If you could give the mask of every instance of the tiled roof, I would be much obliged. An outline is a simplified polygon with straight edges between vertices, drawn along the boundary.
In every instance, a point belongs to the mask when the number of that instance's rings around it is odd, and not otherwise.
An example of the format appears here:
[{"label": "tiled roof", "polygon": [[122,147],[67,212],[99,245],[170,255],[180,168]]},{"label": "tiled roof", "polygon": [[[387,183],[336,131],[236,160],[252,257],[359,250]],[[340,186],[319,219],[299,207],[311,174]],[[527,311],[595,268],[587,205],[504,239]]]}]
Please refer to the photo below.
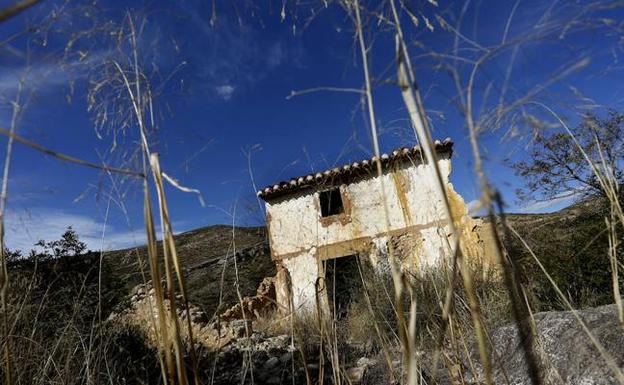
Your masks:
[{"label": "tiled roof", "polygon": [[[291,193],[297,192],[304,189],[323,185],[347,178],[360,176],[373,170],[378,157],[374,156],[371,158],[348,164],[321,172],[301,176],[293,178],[287,181],[282,181],[258,191],[257,196],[265,200],[268,200]],[[385,153],[381,155],[382,168],[399,161],[409,160],[421,155],[421,147],[418,145],[411,148],[405,147],[396,149],[390,153]],[[443,141],[436,140],[434,144],[437,153],[452,153],[453,145],[452,139],[448,138]]]}]

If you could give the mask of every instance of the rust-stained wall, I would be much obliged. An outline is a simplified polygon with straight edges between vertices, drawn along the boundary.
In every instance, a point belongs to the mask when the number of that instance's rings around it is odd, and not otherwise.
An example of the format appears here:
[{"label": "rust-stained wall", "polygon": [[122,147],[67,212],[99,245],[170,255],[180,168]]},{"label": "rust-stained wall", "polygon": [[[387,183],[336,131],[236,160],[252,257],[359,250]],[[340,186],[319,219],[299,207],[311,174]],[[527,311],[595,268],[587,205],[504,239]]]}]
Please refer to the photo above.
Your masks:
[{"label": "rust-stained wall", "polygon": [[[343,214],[332,217],[321,218],[318,191],[308,191],[267,202],[267,222],[273,259],[287,269],[292,281],[292,304],[295,309],[313,307],[316,302],[316,287],[318,279],[323,276],[320,261],[355,254],[368,254],[374,264],[379,264],[386,254],[387,241],[392,239],[392,245],[402,254],[401,259],[403,268],[416,270],[445,263],[449,258],[448,222],[434,188],[436,183],[428,166],[417,160],[404,162],[385,172],[381,178],[372,176],[340,186],[345,210]],[[462,198],[454,190],[448,179],[451,169],[450,154],[440,154],[439,166],[446,185],[455,223],[467,240],[466,246],[470,251],[479,253],[479,240]],[[385,208],[381,182],[387,199]]]}]

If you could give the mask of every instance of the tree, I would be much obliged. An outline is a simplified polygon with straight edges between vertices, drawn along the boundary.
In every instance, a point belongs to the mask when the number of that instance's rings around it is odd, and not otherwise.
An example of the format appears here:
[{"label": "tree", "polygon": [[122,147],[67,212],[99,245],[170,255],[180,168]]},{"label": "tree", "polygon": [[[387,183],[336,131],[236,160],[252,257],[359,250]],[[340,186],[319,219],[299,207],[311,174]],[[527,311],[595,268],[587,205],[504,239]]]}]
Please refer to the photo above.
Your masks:
[{"label": "tree", "polygon": [[[141,370],[149,370],[150,376],[158,367],[158,361],[151,350],[140,345],[133,329],[121,328],[108,322],[99,322],[106,320],[117,306],[123,306],[127,293],[125,275],[119,268],[119,258],[101,259],[101,253],[87,251],[73,229],[67,228],[63,235],[50,242],[41,241],[39,245],[45,249],[33,250],[10,265],[11,273],[7,312],[11,317],[11,335],[28,337],[12,339],[12,351],[19,352],[19,360],[14,360],[14,383],[41,383],[43,377],[47,383],[86,384],[110,383],[110,378],[117,379],[126,374],[138,373],[137,377],[144,374]],[[63,367],[58,370],[53,365],[57,362],[63,362]],[[106,360],[106,370],[99,365],[99,360]],[[122,343],[127,336],[126,345],[114,345]]]},{"label": "tree", "polygon": [[524,199],[546,200],[569,196],[578,196],[582,198],[593,196],[609,197],[609,193],[601,181],[610,181],[619,195],[619,186],[624,180],[624,171],[622,167],[622,158],[624,154],[624,114],[611,110],[603,117],[592,114],[585,115],[579,124],[568,132],[559,132],[548,135],[539,129],[528,161],[517,161],[512,166],[516,173],[526,181],[526,186],[518,191],[518,195]]},{"label": "tree", "polygon": [[21,250],[11,250],[6,247],[4,247],[4,253],[7,264],[9,264],[20,260],[23,258]]},{"label": "tree", "polygon": [[54,258],[57,258],[69,256],[75,256],[80,255],[87,251],[87,247],[85,243],[79,240],[78,235],[70,225],[60,239],[50,242],[46,242],[42,239],[35,245],[44,248],[44,254]]}]

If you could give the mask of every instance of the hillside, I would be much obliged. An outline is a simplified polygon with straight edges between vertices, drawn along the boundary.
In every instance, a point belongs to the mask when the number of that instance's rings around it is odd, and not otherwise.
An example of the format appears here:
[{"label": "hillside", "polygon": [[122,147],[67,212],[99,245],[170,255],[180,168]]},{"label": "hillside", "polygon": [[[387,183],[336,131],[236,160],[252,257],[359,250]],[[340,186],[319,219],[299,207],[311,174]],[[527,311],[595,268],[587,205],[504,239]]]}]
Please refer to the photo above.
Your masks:
[{"label": "hillside", "polygon": [[[112,374],[102,373],[120,379],[135,378],[149,384],[160,375],[155,351],[146,338],[149,312],[152,306],[145,286],[134,288],[145,280],[140,272],[148,270],[145,247],[107,252],[99,270],[100,254],[93,252],[55,257],[45,255],[15,260],[10,265],[9,313],[17,334],[30,335],[29,339],[14,340],[16,351],[21,352],[21,377],[25,379],[45,367],[46,357],[53,356],[56,362],[72,362],[65,370],[73,376],[81,371],[84,359],[77,359],[74,352],[97,333],[103,342],[97,354],[113,365]],[[238,302],[238,297],[253,296],[263,278],[275,275],[275,266],[270,257],[264,227],[233,227],[221,225],[205,227],[176,235],[175,240],[187,281],[194,333],[203,342],[201,367],[206,377],[218,374],[217,384],[241,383],[243,362],[249,359],[245,327],[236,322],[213,323],[215,316]],[[588,308],[613,302],[603,207],[599,200],[576,204],[561,211],[548,214],[509,214],[505,218],[533,250],[575,307]],[[370,271],[364,268],[365,280],[376,284],[368,287],[368,296],[353,296],[344,317],[336,321],[340,353],[348,370],[373,376],[369,383],[385,383],[379,379],[386,378],[384,360],[377,355],[381,348],[377,338],[371,338],[372,322],[386,322],[380,332],[393,347],[395,308],[388,295],[391,283],[387,276],[369,275]],[[253,365],[256,374],[271,377],[304,379],[304,372],[292,369],[306,361],[302,367],[317,370],[319,335],[314,324],[281,325],[268,318],[253,324]],[[552,287],[518,238],[499,222],[508,255],[521,267],[523,283],[533,311],[565,310]],[[441,316],[439,294],[445,282],[432,276],[414,287],[420,308],[416,321],[420,332],[416,339],[424,351],[432,347],[431,333],[436,333],[437,323],[430,320]],[[505,336],[505,324],[510,321],[509,304],[499,281],[475,281],[486,321],[495,333]],[[472,335],[463,291],[458,291],[456,316],[464,334]],[[289,342],[293,332],[300,347],[305,347],[305,357],[293,353]],[[213,351],[223,335],[227,336],[228,345],[214,360]],[[610,310],[605,328],[617,321]],[[563,324],[554,339],[571,329]],[[87,346],[82,354],[87,358],[92,354]],[[452,349],[446,345],[447,353],[452,354]],[[66,348],[57,349],[59,342]]]},{"label": "hillside", "polygon": [[570,228],[565,223],[574,223],[579,219],[584,219],[593,218],[598,214],[602,213],[604,208],[603,203],[598,199],[594,198],[572,204],[569,206],[557,211],[549,213],[530,214],[518,213],[508,213],[504,216],[508,222],[517,229],[530,229],[533,231],[539,231],[545,227],[550,227],[551,230],[556,229],[564,230],[564,232],[569,232]]},{"label": "hillside", "polygon": [[[252,295],[263,278],[275,274],[274,264],[270,257],[266,237],[265,227],[234,227],[223,225],[215,225],[192,230],[176,235],[175,238],[178,254],[185,272],[190,301],[208,314],[212,314],[218,309],[222,310],[237,302],[236,283],[238,269],[238,280],[241,297]],[[105,257],[113,270],[113,274],[121,280],[128,292],[136,285],[143,282],[142,271],[149,280],[149,266],[147,262],[145,247],[120,250],[107,253]]]},{"label": "hillside", "polygon": [[[580,308],[608,304],[613,302],[611,286],[612,278],[608,256],[609,244],[604,218],[608,209],[605,203],[599,199],[590,199],[572,205],[556,212],[544,214],[507,214],[505,218],[510,227],[517,232],[531,249],[574,306]],[[564,309],[547,279],[521,240],[511,231],[499,226],[503,235],[503,241],[508,253],[522,267],[524,283],[530,290],[534,307],[538,310],[559,310]]]},{"label": "hillside", "polygon": [[[561,285],[568,290],[579,307],[610,303],[609,293],[600,293],[600,288],[609,283],[610,271],[601,267],[599,275],[593,270],[605,264],[604,256],[608,246],[602,216],[602,205],[597,199],[574,204],[557,212],[541,214],[507,214],[504,219],[519,233]],[[270,257],[265,227],[234,227],[223,225],[215,225],[192,230],[175,236],[178,253],[185,271],[191,302],[211,316],[218,309],[223,310],[238,301],[235,283],[238,278],[241,297],[252,295],[263,278],[275,274],[275,266]],[[511,231],[500,231],[504,238],[504,244],[511,256],[521,261],[525,269],[525,278],[533,288],[538,307],[545,310],[557,308],[550,286],[543,281],[543,274],[538,271],[525,247]],[[143,281],[140,268],[149,277],[145,246],[134,249],[116,250],[105,255],[116,277],[121,281],[127,292]],[[234,262],[233,254],[237,254],[235,270]]]}]

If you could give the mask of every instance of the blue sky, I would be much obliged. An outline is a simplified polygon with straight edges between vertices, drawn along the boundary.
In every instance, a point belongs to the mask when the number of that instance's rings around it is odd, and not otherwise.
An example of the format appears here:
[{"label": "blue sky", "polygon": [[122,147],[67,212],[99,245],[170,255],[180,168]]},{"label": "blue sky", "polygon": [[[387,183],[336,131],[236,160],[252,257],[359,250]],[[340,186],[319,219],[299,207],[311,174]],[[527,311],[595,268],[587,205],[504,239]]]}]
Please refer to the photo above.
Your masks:
[{"label": "blue sky", "polygon": [[[287,3],[284,21],[281,16],[282,2],[216,2],[216,18],[211,4],[194,0],[175,2],[101,2],[98,8],[103,19],[122,20],[126,10],[147,17],[139,45],[142,54],[162,78],[170,77],[155,102],[158,113],[154,147],[160,154],[164,171],[184,185],[201,190],[206,206],[202,208],[196,196],[166,187],[176,233],[211,224],[232,223],[254,226],[262,223],[249,172],[259,187],[287,178],[371,155],[371,140],[359,94],[321,91],[289,98],[291,91],[322,87],[362,88],[363,76],[350,19],[341,7],[321,3],[305,8]],[[45,35],[26,34],[0,46],[0,126],[8,128],[19,77],[27,73],[27,90],[33,91],[17,125],[19,134],[57,151],[91,161],[117,163],[125,156],[121,148],[110,154],[111,135],[96,133],[93,114],[88,111],[87,91],[92,68],[111,52],[105,41],[93,39],[74,49],[88,54],[82,63],[73,55],[60,67],[55,60],[66,45],[69,34],[87,24],[78,11],[56,21]],[[64,163],[16,144],[10,173],[7,241],[8,247],[26,249],[40,238],[53,239],[71,224],[93,249],[126,246],[142,242],[142,195],[137,183],[116,186],[124,190],[123,207],[118,197],[109,198],[112,185],[108,177],[93,170]],[[598,27],[586,28],[561,37],[523,43],[513,55],[510,49],[485,65],[477,80],[475,100],[489,108],[496,98],[487,92],[489,82],[500,88],[513,57],[506,96],[511,100],[544,85],[534,99],[548,104],[574,122],[579,106],[592,104],[621,109],[624,98],[621,73],[622,39],[606,21]],[[436,138],[451,137],[456,143],[451,180],[467,202],[474,202],[479,196],[465,122],[454,103],[455,90],[448,74],[423,55],[427,48],[450,54],[454,41],[435,16],[455,21],[464,3],[440,2],[437,7],[427,2],[418,7],[419,26],[409,25],[407,31],[414,42],[412,55],[416,60],[419,80]],[[500,41],[508,24],[508,41],[520,37],[548,12],[548,5],[540,1],[471,3],[464,17],[462,48],[468,57],[474,41],[486,47]],[[510,121],[493,131],[483,132],[480,141],[489,176],[502,193],[510,211],[546,211],[560,208],[568,202],[518,202],[514,190],[522,184],[505,163],[506,158],[522,159],[532,136],[522,125]],[[397,87],[378,84],[374,93],[382,150],[415,143]],[[367,38],[373,42],[370,59],[374,78],[380,82],[393,77],[394,37],[372,23],[366,23]],[[60,6],[51,0],[2,25],[2,40],[8,39]],[[598,20],[622,20],[622,10],[600,10],[590,16]],[[585,58],[588,64],[551,84],[547,81]],[[136,134],[128,133],[122,145],[131,148]],[[6,138],[0,138],[0,154],[4,160]],[[564,5],[557,11],[573,12]],[[377,2],[367,5],[377,10]]]}]

